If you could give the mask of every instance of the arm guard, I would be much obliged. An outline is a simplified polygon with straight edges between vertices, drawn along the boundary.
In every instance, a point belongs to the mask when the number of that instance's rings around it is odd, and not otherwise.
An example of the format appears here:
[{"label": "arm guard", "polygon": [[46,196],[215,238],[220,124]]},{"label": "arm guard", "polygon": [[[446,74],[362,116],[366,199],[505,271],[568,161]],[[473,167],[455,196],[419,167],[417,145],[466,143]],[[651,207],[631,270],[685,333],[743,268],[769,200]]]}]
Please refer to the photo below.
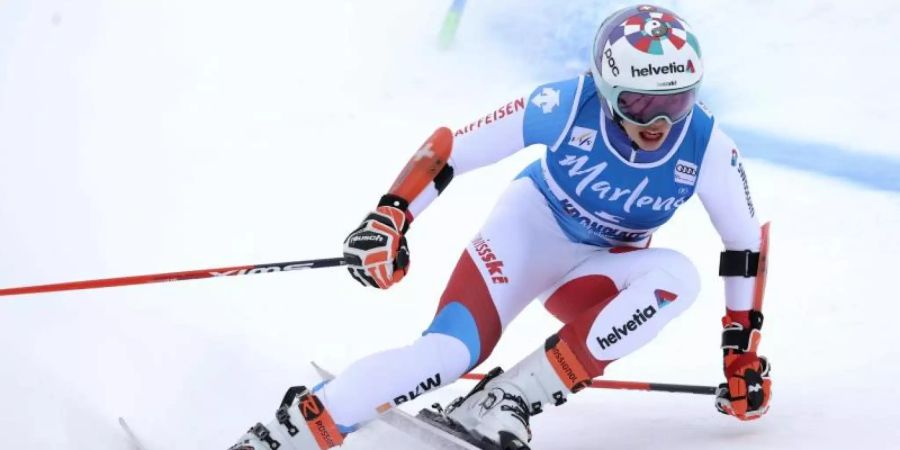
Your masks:
[{"label": "arm guard", "polygon": [[382,200],[385,204],[406,210],[409,204],[425,190],[430,183],[434,183],[437,190],[442,191],[452,178],[452,169],[448,164],[453,145],[453,134],[447,127],[441,127],[436,130],[416,152],[395,180],[388,193]]},{"label": "arm guard", "polygon": [[719,276],[726,276],[755,277],[755,283],[753,303],[753,311],[760,312],[762,307],[767,271],[767,259],[770,223],[766,222],[761,228],[760,252],[755,252],[748,250],[743,251],[727,250],[720,254]]}]

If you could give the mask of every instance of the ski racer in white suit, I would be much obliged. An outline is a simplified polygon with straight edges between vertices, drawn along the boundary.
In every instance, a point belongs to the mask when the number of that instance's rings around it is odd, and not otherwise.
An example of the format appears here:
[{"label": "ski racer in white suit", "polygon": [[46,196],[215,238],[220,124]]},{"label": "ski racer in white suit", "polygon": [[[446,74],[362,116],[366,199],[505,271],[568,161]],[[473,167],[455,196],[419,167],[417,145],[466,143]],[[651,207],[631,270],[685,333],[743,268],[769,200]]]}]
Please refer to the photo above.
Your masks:
[{"label": "ski racer in white suit", "polygon": [[[656,336],[660,329],[690,306],[700,290],[698,273],[690,260],[676,250],[649,247],[652,233],[668,221],[678,208],[697,193],[724,244],[719,273],[724,277],[726,310],[722,342],[726,383],[720,386],[716,404],[719,411],[748,421],[766,413],[771,393],[768,362],[756,354],[763,317],[760,310],[764,271],[759,271],[762,234],[755,213],[740,152],[696,98],[703,72],[699,45],[686,22],[667,9],[641,5],[618,11],[602,24],[595,38],[591,71],[579,77],[538,86],[531,94],[511,101],[453,132],[440,128],[410,162],[395,185],[344,243],[351,274],[362,284],[386,289],[406,275],[410,258],[404,237],[411,221],[431,203],[455,176],[490,164],[532,144],[544,144],[547,151],[512,182],[471,244],[464,250],[442,296],[432,323],[411,345],[374,354],[357,361],[331,381],[308,390],[299,388],[287,394],[275,421],[252,428],[233,448],[317,450],[340,445],[347,434],[392,406],[453,382],[488,357],[506,326],[536,297],[565,325],[505,374],[497,372],[445,409],[449,418],[489,448],[526,448],[531,436],[529,417],[542,411],[547,403],[559,405],[602,373],[608,364],[637,350]],[[431,158],[440,160],[431,172],[417,166]],[[432,155],[446,151],[447,161]]]}]

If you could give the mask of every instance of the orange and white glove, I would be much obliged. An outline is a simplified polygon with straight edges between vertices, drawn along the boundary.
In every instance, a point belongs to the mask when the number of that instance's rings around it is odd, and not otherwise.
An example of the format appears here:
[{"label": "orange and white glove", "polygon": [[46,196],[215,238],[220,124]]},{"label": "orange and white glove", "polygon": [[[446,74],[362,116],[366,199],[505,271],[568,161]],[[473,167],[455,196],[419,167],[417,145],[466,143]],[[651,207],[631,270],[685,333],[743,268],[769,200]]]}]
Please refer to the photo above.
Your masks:
[{"label": "orange and white glove", "polygon": [[376,210],[367,215],[359,227],[349,234],[344,242],[343,252],[350,274],[363,285],[386,289],[401,280],[409,269],[409,250],[404,235],[409,226],[409,219],[405,211],[406,202],[386,195],[382,200]]},{"label": "orange and white glove", "polygon": [[[765,357],[757,355],[756,351],[760,340],[760,330],[762,323],[762,314],[756,311],[744,312],[730,312],[723,319],[722,347],[724,354],[724,372],[727,382],[719,385],[716,397],[716,407],[722,413],[734,416],[741,420],[751,420],[758,419],[768,411],[771,392],[770,365]],[[730,316],[744,316],[733,318]]]}]

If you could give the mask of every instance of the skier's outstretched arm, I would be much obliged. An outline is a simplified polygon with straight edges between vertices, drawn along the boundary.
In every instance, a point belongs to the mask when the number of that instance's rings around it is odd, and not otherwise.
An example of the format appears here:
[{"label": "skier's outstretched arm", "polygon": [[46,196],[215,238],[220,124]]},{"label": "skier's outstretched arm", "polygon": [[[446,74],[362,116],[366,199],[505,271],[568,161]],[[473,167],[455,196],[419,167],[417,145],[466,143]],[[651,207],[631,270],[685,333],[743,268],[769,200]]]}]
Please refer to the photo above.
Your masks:
[{"label": "skier's outstretched arm", "polygon": [[435,179],[434,183],[428,186],[410,202],[409,211],[413,217],[417,217],[438,197],[454,178],[462,174],[497,162],[513,154],[526,146],[523,135],[524,121],[527,97],[521,97],[510,101],[484,115],[479,117],[455,130],[453,134],[453,147],[446,167]]},{"label": "skier's outstretched arm", "polygon": [[350,274],[363,285],[385,289],[400,281],[408,271],[409,253],[405,235],[412,220],[428,207],[457,175],[497,162],[525,147],[523,130],[527,97],[519,97],[454,131],[440,127],[412,157],[377,206],[344,241],[344,254]]},{"label": "skier's outstretched arm", "polygon": [[757,294],[757,285],[764,286],[764,271],[756,270],[760,262],[761,241],[766,237],[762,234],[750,192],[746,173],[737,145],[716,126],[709,142],[698,181],[697,192],[724,244],[725,250],[721,255],[719,273],[724,277],[725,287],[726,314],[723,318],[722,348],[724,372],[727,382],[721,385],[717,397],[717,408],[722,412],[744,420],[757,419],[767,412],[771,391],[768,361],[757,353],[763,319],[759,301],[755,302],[753,297],[762,295],[761,289]]}]

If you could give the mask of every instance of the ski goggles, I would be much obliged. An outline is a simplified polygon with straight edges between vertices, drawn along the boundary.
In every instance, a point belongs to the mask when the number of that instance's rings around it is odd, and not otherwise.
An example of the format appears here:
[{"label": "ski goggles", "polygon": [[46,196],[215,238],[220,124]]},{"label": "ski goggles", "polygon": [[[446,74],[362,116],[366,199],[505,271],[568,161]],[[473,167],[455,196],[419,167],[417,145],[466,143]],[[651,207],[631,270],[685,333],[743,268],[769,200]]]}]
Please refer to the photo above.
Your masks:
[{"label": "ski goggles", "polygon": [[696,101],[697,85],[677,91],[663,93],[620,90],[616,89],[615,101],[608,102],[617,114],[630,122],[640,126],[647,126],[659,119],[663,119],[672,124],[679,122],[689,115]]}]

